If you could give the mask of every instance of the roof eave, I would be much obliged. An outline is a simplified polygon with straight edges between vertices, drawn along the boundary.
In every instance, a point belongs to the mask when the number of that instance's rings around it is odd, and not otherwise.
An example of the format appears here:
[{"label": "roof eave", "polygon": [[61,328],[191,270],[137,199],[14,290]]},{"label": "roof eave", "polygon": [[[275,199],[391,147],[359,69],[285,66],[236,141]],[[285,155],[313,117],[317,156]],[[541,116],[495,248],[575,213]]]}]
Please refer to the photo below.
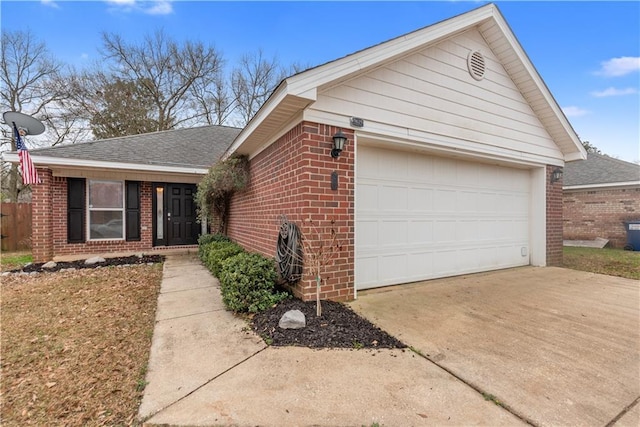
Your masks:
[{"label": "roof eave", "polygon": [[[495,5],[493,17],[503,35],[507,40],[511,48],[526,71],[528,77],[544,100],[547,108],[553,113],[549,118],[540,119],[546,128],[550,124],[559,124],[563,132],[563,140],[570,143],[562,144],[562,141],[555,141],[564,156],[564,161],[568,161],[583,160],[587,158],[587,154],[577,134],[566,117],[564,113],[544,81],[531,61],[507,22]],[[512,76],[512,73],[509,66],[505,66],[506,71]],[[531,104],[530,100],[526,100]],[[535,110],[535,106],[531,105]],[[487,40],[490,45],[492,44]]]},{"label": "roof eave", "polygon": [[615,187],[640,187],[640,181],[627,181],[623,182],[618,182],[590,184],[572,185],[563,186],[563,190],[575,190],[598,189],[609,189]]},{"label": "roof eave", "polygon": [[[194,168],[145,164],[138,164],[115,162],[110,162],[80,159],[40,156],[32,155],[31,158],[34,165],[42,167],[62,167],[92,169],[100,169],[119,170],[123,171],[128,170],[140,172],[153,172],[174,174],[197,175],[205,175],[209,170],[205,168]],[[7,162],[16,163],[20,162],[17,152],[2,153],[2,159]]]}]

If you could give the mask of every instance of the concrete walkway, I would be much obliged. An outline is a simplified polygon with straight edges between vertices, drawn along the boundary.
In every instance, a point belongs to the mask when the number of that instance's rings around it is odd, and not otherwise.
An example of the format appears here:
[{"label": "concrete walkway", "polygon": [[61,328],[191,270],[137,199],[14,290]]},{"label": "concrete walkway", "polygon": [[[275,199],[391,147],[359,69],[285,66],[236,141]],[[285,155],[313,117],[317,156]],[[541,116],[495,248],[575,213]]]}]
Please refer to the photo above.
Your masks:
[{"label": "concrete walkway", "polygon": [[218,283],[193,255],[181,256],[168,256],[165,264],[147,376],[148,382],[138,416],[149,425],[321,426],[369,426],[376,423],[382,426],[459,425],[525,425],[521,420],[433,363],[410,350],[315,350],[291,347],[279,348],[269,347],[247,327],[247,323],[223,309]]}]

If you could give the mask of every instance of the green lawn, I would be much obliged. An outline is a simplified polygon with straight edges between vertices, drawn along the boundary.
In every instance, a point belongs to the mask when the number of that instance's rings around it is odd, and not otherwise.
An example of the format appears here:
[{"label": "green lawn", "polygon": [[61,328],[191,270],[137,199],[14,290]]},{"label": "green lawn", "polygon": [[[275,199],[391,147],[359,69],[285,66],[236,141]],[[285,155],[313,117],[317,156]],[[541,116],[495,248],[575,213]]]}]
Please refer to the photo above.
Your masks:
[{"label": "green lawn", "polygon": [[28,263],[32,262],[32,257],[31,252],[4,252],[0,254],[0,271],[6,271],[14,269],[19,268]]},{"label": "green lawn", "polygon": [[621,249],[604,249],[573,247],[565,247],[563,252],[564,258],[564,267],[572,269],[640,280],[640,252],[629,251],[625,251]]}]

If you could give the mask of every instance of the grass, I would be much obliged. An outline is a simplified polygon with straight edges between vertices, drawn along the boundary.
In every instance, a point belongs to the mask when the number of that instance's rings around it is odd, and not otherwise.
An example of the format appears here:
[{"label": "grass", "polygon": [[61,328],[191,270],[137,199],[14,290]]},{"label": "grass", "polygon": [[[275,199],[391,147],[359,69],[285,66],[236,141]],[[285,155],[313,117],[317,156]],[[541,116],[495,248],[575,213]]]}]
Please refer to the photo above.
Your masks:
[{"label": "grass", "polygon": [[563,251],[564,267],[572,269],[596,273],[633,279],[640,279],[640,252],[626,251],[619,249],[606,249],[571,247],[565,247]]},{"label": "grass", "polygon": [[14,269],[19,268],[28,263],[32,262],[33,258],[32,257],[31,252],[3,252],[0,256],[0,271],[6,271]]},{"label": "grass", "polygon": [[0,412],[3,426],[43,425],[137,425],[137,412],[143,394],[157,300],[162,274],[161,264],[127,267],[112,267],[52,273],[42,273],[35,276],[11,275],[2,278],[0,303],[2,330],[0,339],[2,348],[1,389],[3,403]]}]

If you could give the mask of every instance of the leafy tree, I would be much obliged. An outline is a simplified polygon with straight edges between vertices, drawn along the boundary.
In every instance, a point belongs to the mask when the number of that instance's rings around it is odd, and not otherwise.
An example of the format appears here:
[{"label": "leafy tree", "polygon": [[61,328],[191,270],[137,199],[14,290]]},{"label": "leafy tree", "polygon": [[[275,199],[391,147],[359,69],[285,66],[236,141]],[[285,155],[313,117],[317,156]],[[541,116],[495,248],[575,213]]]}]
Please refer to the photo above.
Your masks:
[{"label": "leafy tree", "polygon": [[226,234],[228,215],[230,202],[232,197],[235,192],[244,190],[249,184],[250,179],[248,158],[245,156],[234,156],[219,162],[211,167],[208,173],[203,178],[198,185],[195,199],[199,209],[199,216],[207,218],[218,227],[214,232]]},{"label": "leafy tree", "polygon": [[102,90],[96,93],[97,109],[93,114],[90,121],[91,130],[96,138],[101,139],[146,133],[158,130],[158,122],[152,116],[153,101],[145,90],[142,83],[117,79],[111,83],[107,83]]},{"label": "leafy tree", "polygon": [[587,153],[602,154],[601,150],[600,150],[595,146],[588,141],[582,141],[582,144]]}]

